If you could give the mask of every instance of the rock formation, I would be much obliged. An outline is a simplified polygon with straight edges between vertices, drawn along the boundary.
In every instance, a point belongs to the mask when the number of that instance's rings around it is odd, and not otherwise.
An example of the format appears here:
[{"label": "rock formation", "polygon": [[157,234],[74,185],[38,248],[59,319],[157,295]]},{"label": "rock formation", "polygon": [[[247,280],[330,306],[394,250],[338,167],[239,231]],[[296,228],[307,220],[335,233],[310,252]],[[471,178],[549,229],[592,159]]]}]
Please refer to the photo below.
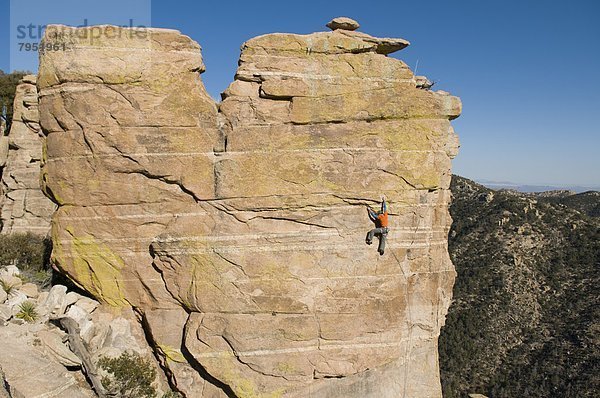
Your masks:
[{"label": "rock formation", "polygon": [[344,17],[338,17],[331,20],[326,26],[333,30],[341,29],[346,30],[352,31],[357,30],[360,26],[358,22],[350,18]]},{"label": "rock formation", "polygon": [[[244,43],[236,76],[218,105],[206,94],[199,74],[205,70],[197,43],[176,31],[163,29],[135,30],[104,26],[100,37],[90,40],[91,28],[48,27],[44,42],[68,45],[68,50],[42,53],[39,74],[41,124],[48,141],[42,176],[45,193],[60,206],[53,218],[54,262],[61,270],[100,301],[116,307],[133,307],[142,319],[144,329],[174,387],[190,397],[440,397],[436,341],[449,304],[455,273],[447,251],[450,161],[459,146],[449,121],[460,114],[460,101],[446,93],[417,88],[414,75],[403,62],[386,55],[410,44],[402,39],[378,38],[344,28],[307,35],[271,33]],[[384,195],[391,207],[388,249],[383,257],[363,240],[371,226],[365,206],[377,206]]]},{"label": "rock formation", "polygon": [[[117,316],[112,309],[100,306],[98,302],[72,291],[67,293],[67,286],[55,285],[48,291],[40,290],[32,283],[22,284],[20,271],[14,264],[6,267],[0,267],[0,339],[2,346],[0,353],[0,385],[10,391],[10,397],[37,398],[65,397],[70,398],[103,396],[94,394],[86,382],[95,374],[112,377],[106,370],[99,367],[100,358],[118,357],[125,352],[134,353],[141,358],[146,358],[150,368],[159,368],[151,349],[147,346],[144,332],[140,324],[131,320],[136,317],[131,308]],[[153,383],[160,396],[169,389],[162,371]],[[68,335],[56,325],[72,324]],[[78,339],[85,353],[78,351],[72,341]],[[25,303],[30,310],[23,310]],[[3,391],[0,387],[0,398]]]},{"label": "rock formation", "polygon": [[0,137],[0,168],[3,168],[2,177],[2,196],[0,200],[1,205],[2,233],[20,233],[29,232],[45,236],[50,230],[50,219],[57,206],[43,194],[40,188],[40,163],[42,156],[43,139],[40,133],[36,76],[29,75],[24,77],[17,87],[14,104],[13,120],[9,135]]}]

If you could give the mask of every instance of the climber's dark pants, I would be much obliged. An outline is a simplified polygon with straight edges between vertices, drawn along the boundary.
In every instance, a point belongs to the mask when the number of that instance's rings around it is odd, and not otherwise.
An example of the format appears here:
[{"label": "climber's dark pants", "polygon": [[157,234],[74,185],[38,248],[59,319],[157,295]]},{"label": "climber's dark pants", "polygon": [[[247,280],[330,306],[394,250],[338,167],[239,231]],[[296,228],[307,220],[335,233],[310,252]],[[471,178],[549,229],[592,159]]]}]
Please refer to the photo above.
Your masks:
[{"label": "climber's dark pants", "polygon": [[374,228],[368,232],[366,239],[366,244],[371,244],[374,236],[377,235],[379,236],[379,242],[378,251],[380,255],[384,254],[385,247],[387,234],[388,234],[389,230],[388,228]]}]

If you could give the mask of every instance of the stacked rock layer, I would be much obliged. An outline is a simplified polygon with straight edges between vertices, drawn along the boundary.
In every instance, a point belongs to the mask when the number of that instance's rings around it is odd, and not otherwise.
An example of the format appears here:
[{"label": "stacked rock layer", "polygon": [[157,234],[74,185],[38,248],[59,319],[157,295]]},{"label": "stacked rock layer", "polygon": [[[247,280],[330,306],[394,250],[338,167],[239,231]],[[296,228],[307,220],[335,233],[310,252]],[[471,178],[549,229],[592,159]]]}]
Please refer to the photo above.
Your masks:
[{"label": "stacked rock layer", "polygon": [[[88,39],[89,28],[48,27],[45,43],[67,44],[68,50],[42,53],[39,78],[41,122],[47,137],[47,155],[43,175],[46,193],[60,206],[53,219],[54,261],[65,273],[100,300],[114,306],[134,306],[175,387],[189,396],[208,397],[440,397],[436,342],[450,299],[455,273],[447,251],[450,161],[459,146],[449,122],[460,114],[460,101],[446,93],[418,89],[413,74],[403,62],[386,55],[409,44],[401,39],[382,39],[346,29],[307,35],[269,34],[244,43],[236,77],[218,106],[206,93],[199,75],[204,69],[198,44],[175,31],[160,29],[140,31],[110,27],[121,34]],[[377,207],[383,195],[391,207],[387,252],[381,256],[363,241],[371,226],[365,206]]]},{"label": "stacked rock layer", "polygon": [[38,100],[35,76],[29,75],[24,77],[17,87],[15,94],[13,120],[9,135],[0,138],[0,168],[2,168],[2,196],[0,200],[1,205],[2,233],[7,234],[28,232],[40,235],[46,235],[50,230],[50,220],[57,206],[43,194],[40,187],[40,165],[43,149],[43,140],[39,123]]}]

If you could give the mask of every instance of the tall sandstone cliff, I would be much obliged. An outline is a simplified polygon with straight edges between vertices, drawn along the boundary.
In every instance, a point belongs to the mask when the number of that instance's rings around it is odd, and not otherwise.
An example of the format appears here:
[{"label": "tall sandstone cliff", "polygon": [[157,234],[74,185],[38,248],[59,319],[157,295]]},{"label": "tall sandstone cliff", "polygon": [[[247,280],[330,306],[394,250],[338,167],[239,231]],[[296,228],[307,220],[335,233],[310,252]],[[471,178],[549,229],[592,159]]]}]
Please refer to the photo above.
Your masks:
[{"label": "tall sandstone cliff", "polygon": [[[237,75],[217,105],[206,92],[199,74],[205,71],[198,44],[176,31],[161,29],[138,31],[104,26],[102,37],[91,39],[90,28],[48,27],[44,41],[67,46],[67,50],[42,53],[39,74],[41,124],[48,141],[43,173],[45,193],[59,205],[52,222],[55,264],[69,277],[104,303],[118,308],[132,306],[139,315],[150,342],[175,388],[192,397],[441,397],[436,343],[450,300],[455,274],[447,249],[450,161],[459,146],[449,121],[460,114],[460,100],[448,94],[417,88],[415,77],[405,63],[386,55],[409,44],[401,39],[380,39],[346,29],[302,35],[275,33],[251,39],[243,45]],[[387,252],[382,256],[364,240],[371,226],[365,206],[377,207],[383,195],[391,207]]]},{"label": "tall sandstone cliff", "polygon": [[9,135],[0,137],[0,169],[2,169],[0,208],[2,223],[2,233],[7,234],[28,232],[40,235],[46,235],[50,230],[50,219],[57,206],[45,196],[40,187],[40,164],[42,157],[43,140],[39,123],[38,102],[38,96],[36,88],[36,76],[26,75],[17,87],[15,95],[13,119]]}]

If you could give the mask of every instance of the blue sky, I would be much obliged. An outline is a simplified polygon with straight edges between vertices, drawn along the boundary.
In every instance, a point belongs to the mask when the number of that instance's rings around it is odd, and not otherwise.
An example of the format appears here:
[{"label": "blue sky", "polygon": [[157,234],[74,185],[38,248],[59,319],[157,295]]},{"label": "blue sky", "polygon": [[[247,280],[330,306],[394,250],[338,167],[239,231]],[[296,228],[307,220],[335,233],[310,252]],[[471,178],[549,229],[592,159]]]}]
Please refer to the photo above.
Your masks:
[{"label": "blue sky", "polygon": [[127,23],[130,18],[141,24],[178,29],[200,43],[207,68],[203,78],[210,94],[217,99],[233,78],[241,43],[255,35],[274,32],[308,33],[327,29],[323,25],[333,17],[343,15],[357,19],[361,24],[361,30],[372,35],[407,38],[413,45],[394,55],[414,68],[418,60],[418,72],[438,82],[435,87],[462,97],[464,114],[453,123],[462,143],[460,154],[454,161],[454,172],[470,178],[536,184],[600,186],[600,72],[600,2],[591,0],[553,1],[483,1],[479,0],[435,1],[286,1],[231,1],[212,2],[173,0],[108,0],[98,1],[72,0],[12,0],[17,9],[27,12],[18,18],[14,8],[12,29],[9,0],[0,0],[0,69],[7,70],[11,67],[28,68],[35,64],[35,56],[21,59],[14,49],[15,20],[26,18],[36,24],[55,23],[81,24],[85,17],[91,23]]}]

